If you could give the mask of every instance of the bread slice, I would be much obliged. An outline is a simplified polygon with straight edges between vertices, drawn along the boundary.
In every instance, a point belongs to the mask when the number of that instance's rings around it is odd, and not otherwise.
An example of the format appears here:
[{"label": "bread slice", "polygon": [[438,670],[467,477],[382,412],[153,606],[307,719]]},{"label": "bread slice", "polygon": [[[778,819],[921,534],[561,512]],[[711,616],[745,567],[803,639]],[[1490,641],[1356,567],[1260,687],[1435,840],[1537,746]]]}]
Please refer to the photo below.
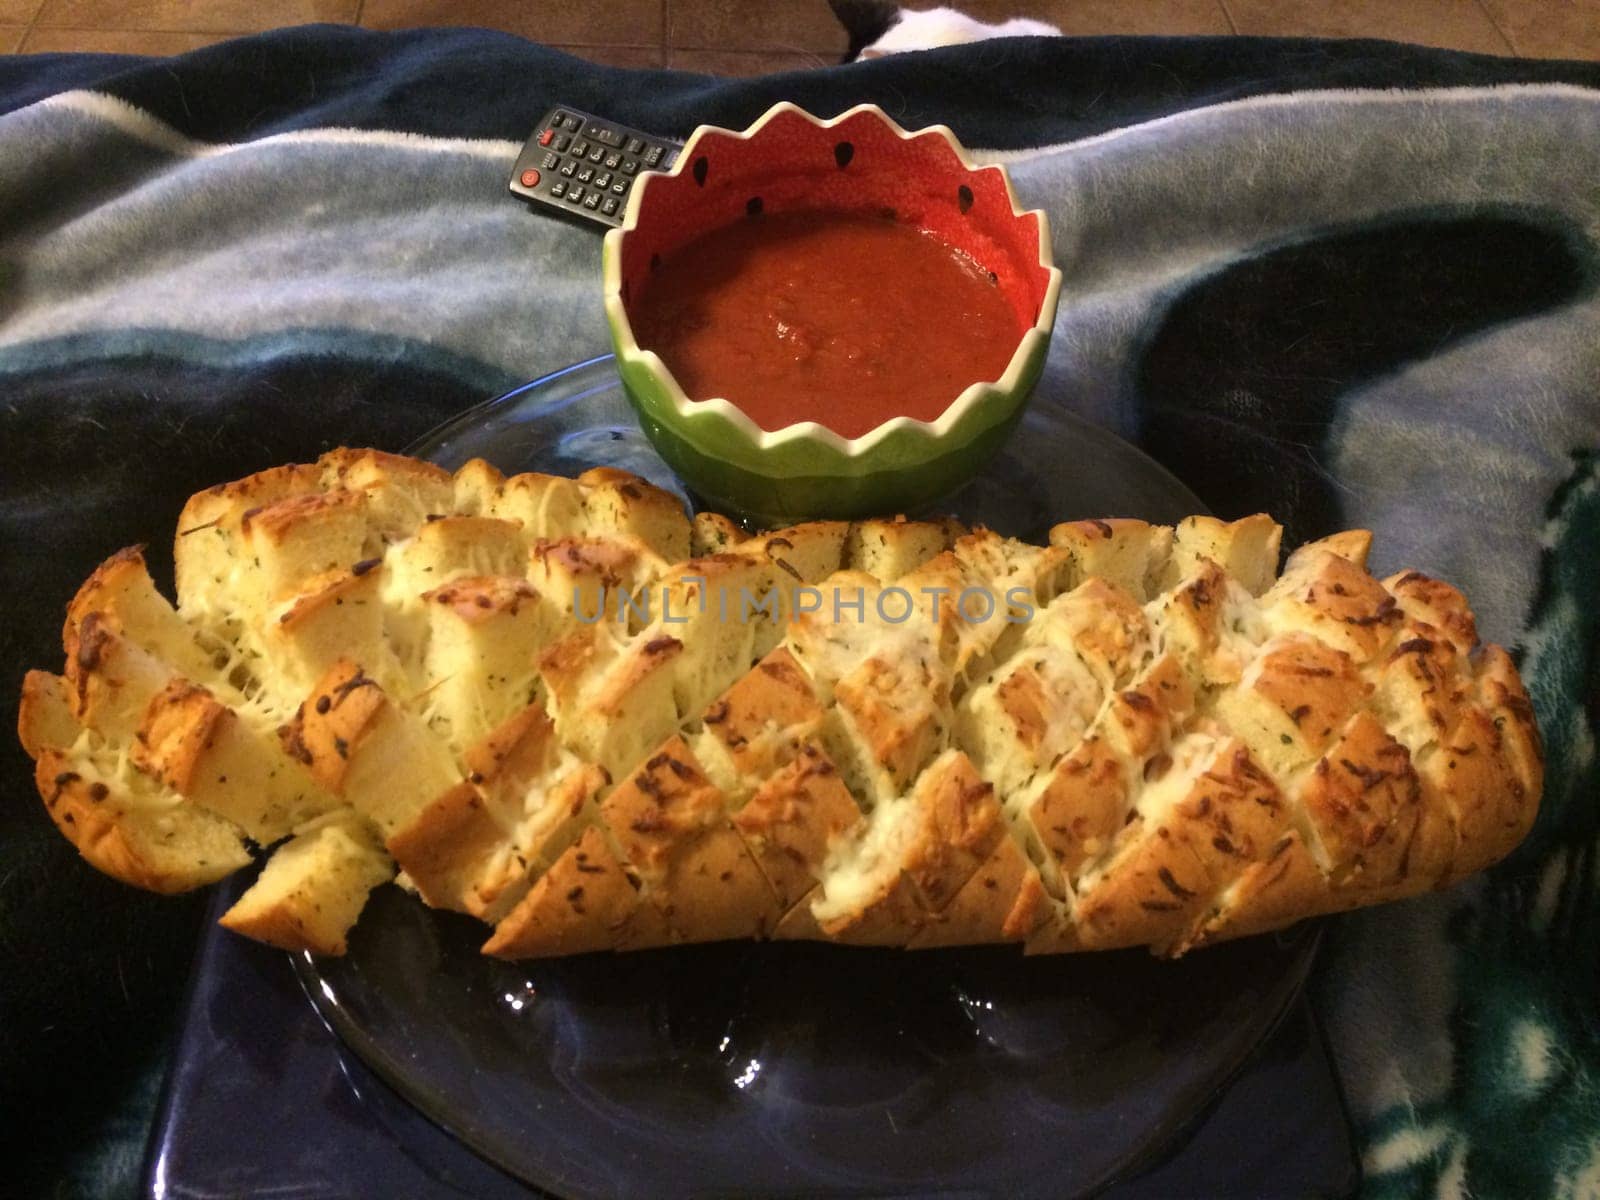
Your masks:
[{"label": "bread slice", "polygon": [[528,581],[520,577],[468,576],[423,593],[428,619],[428,634],[421,664],[422,678],[428,682],[423,711],[432,728],[460,753],[506,719],[539,698],[538,657],[562,627],[561,615]]},{"label": "bread slice", "polygon": [[[212,882],[251,862],[242,830],[231,821],[196,805],[133,766],[126,739],[128,723],[138,710],[134,672],[144,673],[146,686],[164,673],[153,661],[103,629],[97,634],[98,615],[89,617],[74,665],[83,673],[77,693],[69,679],[33,670],[25,676],[18,726],[23,747],[35,761],[35,782],[50,818],[86,861],[105,874],[146,890],[167,893],[185,892]],[[105,721],[104,733],[86,727],[79,714],[86,711]],[[131,668],[127,676],[104,677],[125,659]]]},{"label": "bread slice", "polygon": [[919,949],[1027,941],[1052,912],[1051,900],[1038,871],[1016,839],[1007,837],[999,839],[990,854],[944,908],[929,913],[924,924],[907,944],[908,948]]},{"label": "bread slice", "polygon": [[1244,672],[1237,686],[1217,696],[1213,712],[1250,746],[1262,763],[1278,777],[1292,778],[1318,758],[1373,689],[1351,658],[1339,649],[1299,632],[1275,638],[1264,644]]},{"label": "bread slice", "polygon": [[1313,542],[1299,548],[1290,556],[1282,576],[1262,597],[1263,612],[1278,630],[1306,632],[1349,655],[1361,667],[1373,662],[1405,615],[1394,597],[1362,568],[1323,543]]},{"label": "bread slice", "polygon": [[781,574],[797,584],[816,584],[841,569],[845,560],[845,544],[850,528],[846,523],[835,521],[813,521],[751,536],[738,543],[736,553],[759,553],[778,567]]},{"label": "bread slice", "polygon": [[466,777],[440,795],[388,838],[387,846],[425,901],[434,906],[466,912],[492,924],[521,899],[540,871],[548,867],[595,819],[594,803],[610,781],[598,767],[576,761],[559,747],[550,719],[536,704],[511,717],[466,754]]},{"label": "bread slice", "polygon": [[485,954],[507,959],[559,956],[612,949],[629,942],[659,944],[665,939],[658,910],[642,905],[637,884],[630,879],[601,829],[591,826],[533,886],[524,898],[500,920],[482,949]]},{"label": "bread slice", "polygon": [[675,698],[676,668],[685,646],[678,638],[654,630],[632,637],[617,634],[609,624],[585,627],[552,645],[540,659],[540,671],[560,741],[581,758],[601,768],[611,780],[625,776],[656,746],[679,728],[680,712]]},{"label": "bread slice", "polygon": [[818,745],[806,741],[786,764],[774,770],[731,820],[775,895],[779,914],[786,914],[812,893],[824,876],[823,866],[829,855],[858,831],[862,818],[856,802],[840,779],[836,767]]},{"label": "bread slice", "polygon": [[51,820],[88,863],[105,874],[145,890],[168,894],[188,891],[215,882],[252,861],[239,830],[228,821],[187,803],[173,792],[152,785],[139,774],[121,769],[118,763],[98,755],[45,749],[35,759],[35,782]]},{"label": "bread slice", "polygon": [[284,950],[334,956],[345,954],[347,933],[356,922],[372,890],[393,877],[395,867],[367,824],[348,809],[320,822],[277,848],[257,879],[218,921],[223,927]]},{"label": "bread slice", "polygon": [[[1260,596],[1277,578],[1282,528],[1266,514],[1256,514],[1230,523],[1208,516],[1190,516],[1175,527],[1168,569],[1159,581],[1164,590],[1178,581],[1192,575],[1204,563],[1215,564],[1225,575],[1238,583],[1249,595]],[[1355,531],[1328,545],[1346,558],[1362,566],[1371,538],[1365,531]]]},{"label": "bread slice", "polygon": [[1171,588],[1145,606],[1155,638],[1166,652],[1178,655],[1193,686],[1214,689],[1239,683],[1246,665],[1253,660],[1266,634],[1259,608],[1243,584],[1229,576],[1215,561],[1202,558],[1176,580]]},{"label": "bread slice", "polygon": [[141,548],[133,547],[122,550],[97,567],[68,606],[62,642],[69,657],[77,651],[80,627],[92,614],[113,621],[121,634],[147,653],[171,665],[174,670],[194,680],[205,681],[213,677],[218,670],[217,655],[201,646],[199,630],[182,619],[170,603],[154,587]]},{"label": "bread slice", "polygon": [[765,556],[733,553],[684,562],[662,580],[659,610],[641,638],[669,639],[681,646],[672,665],[672,690],[677,713],[686,717],[700,712],[743,674],[762,653],[757,647],[757,634],[763,619],[754,607],[772,591],[778,570]]},{"label": "bread slice", "polygon": [[994,783],[1003,799],[1021,795],[1037,777],[1078,746],[1103,705],[1104,691],[1077,656],[1055,645],[1027,646],[962,696],[957,708],[954,727],[954,743],[969,754],[985,777]]},{"label": "bread slice", "polygon": [[931,764],[908,795],[895,802],[880,804],[872,813],[859,840],[836,851],[824,867],[821,895],[810,904],[810,914],[827,938],[851,944],[906,945],[954,899],[1007,833],[993,787],[980,778],[966,755],[950,750]]},{"label": "bread slice", "polygon": [[761,936],[776,926],[781,913],[776,895],[729,819],[725,797],[711,782],[682,738],[670,738],[599,806],[607,833],[631,876],[641,884],[642,900],[662,917],[653,933],[636,927],[627,944],[641,946],[661,941],[690,942]]},{"label": "bread slice", "polygon": [[323,489],[332,492],[349,491],[364,497],[370,549],[378,550],[377,540],[388,542],[404,539],[423,524],[453,511],[455,485],[450,472],[421,460],[369,449],[336,448],[322,455],[317,464],[321,470]]},{"label": "bread slice", "polygon": [[631,540],[572,536],[555,539],[539,539],[532,544],[528,578],[545,602],[582,624],[630,620],[633,610],[645,611],[644,593],[663,571],[666,564],[641,544]]},{"label": "bread slice", "polygon": [[240,522],[240,555],[249,560],[250,568],[241,572],[238,581],[255,605],[276,602],[299,593],[305,582],[336,570],[348,568],[368,557],[368,513],[365,493],[342,490],[287,498],[242,514]]},{"label": "bread slice", "polygon": [[943,676],[939,660],[925,649],[911,648],[895,655],[874,655],[837,683],[834,690],[835,745],[850,744],[849,761],[861,765],[862,789],[883,802],[904,792],[945,747],[953,718],[949,683]]},{"label": "bread slice", "polygon": [[1050,545],[1070,552],[1078,580],[1101,580],[1143,603],[1158,589],[1158,582],[1167,569],[1173,538],[1172,528],[1129,519],[1097,519],[1064,523],[1053,527],[1049,533]]},{"label": "bread slice", "polygon": [[728,798],[730,807],[737,808],[805,750],[815,748],[827,717],[809,678],[788,649],[780,646],[769,653],[701,713],[701,733],[694,738],[695,751],[707,772]]},{"label": "bread slice", "polygon": [[1479,643],[1474,617],[1462,594],[1452,586],[1415,571],[1407,571],[1384,579],[1383,586],[1396,600],[1402,611],[1413,621],[1432,627],[1462,654],[1470,653]]},{"label": "bread slice", "polygon": [[321,493],[323,471],[314,465],[298,464],[271,468],[231,483],[218,485],[190,497],[178,519],[174,547],[178,611],[232,641],[254,613],[240,606],[245,592],[258,593],[253,565],[242,544],[241,527],[246,514],[287,499]]},{"label": "bread slice", "polygon": [[907,521],[903,516],[890,519],[869,519],[850,524],[842,549],[842,566],[847,569],[861,571],[884,584],[898,580],[948,548],[964,530],[954,522]]},{"label": "bread slice", "polygon": [[25,673],[18,717],[18,734],[25,753],[34,760],[47,750],[66,751],[76,744],[83,732],[73,710],[72,695],[68,682],[64,677],[37,670],[31,670]]},{"label": "bread slice", "polygon": [[316,783],[374,822],[385,838],[407,825],[428,804],[461,776],[449,749],[428,731],[424,722],[395,702],[355,663],[342,659],[327,673],[281,734],[287,753],[305,766]]},{"label": "bread slice", "polygon": [[583,511],[586,529],[601,536],[619,535],[636,538],[667,562],[678,562],[688,558],[690,549],[690,524],[680,501],[669,492],[649,484],[630,473],[611,468],[596,468],[579,475],[577,482],[583,490]]},{"label": "bread slice", "polygon": [[475,504],[463,498],[463,484],[470,486],[477,463],[468,463],[456,476],[458,511],[496,517],[517,523],[528,541],[584,535],[589,530],[584,509],[584,489],[578,481],[563,477],[526,472],[507,479],[494,472],[496,479],[492,492]]},{"label": "bread slice", "polygon": [[699,558],[721,553],[730,550],[745,540],[748,535],[736,522],[720,514],[708,511],[702,511],[694,515],[691,525],[690,557]]},{"label": "bread slice", "polygon": [[121,746],[131,742],[142,728],[147,707],[171,682],[182,678],[170,663],[144,650],[123,637],[114,619],[103,613],[88,613],[76,630],[75,643],[66,661],[66,676],[76,719],[105,739]]},{"label": "bread slice", "polygon": [[1056,645],[1076,655],[1104,689],[1113,690],[1125,685],[1154,652],[1153,632],[1145,614],[1129,591],[1099,576],[1089,578],[1042,609],[1024,633],[1024,644]]},{"label": "bread slice", "polygon": [[312,818],[339,806],[337,799],[322,787],[301,762],[287,754],[279,740],[262,735],[204,688],[176,678],[151,700],[130,750],[130,762],[192,802],[231,821],[261,846],[272,844]]},{"label": "bread slice", "polygon": [[256,639],[261,654],[248,660],[247,669],[273,707],[290,711],[340,659],[357,660],[384,689],[397,693],[410,687],[407,669],[401,663],[393,643],[382,597],[385,575],[382,559],[372,558],[307,582],[305,589],[269,611]]}]

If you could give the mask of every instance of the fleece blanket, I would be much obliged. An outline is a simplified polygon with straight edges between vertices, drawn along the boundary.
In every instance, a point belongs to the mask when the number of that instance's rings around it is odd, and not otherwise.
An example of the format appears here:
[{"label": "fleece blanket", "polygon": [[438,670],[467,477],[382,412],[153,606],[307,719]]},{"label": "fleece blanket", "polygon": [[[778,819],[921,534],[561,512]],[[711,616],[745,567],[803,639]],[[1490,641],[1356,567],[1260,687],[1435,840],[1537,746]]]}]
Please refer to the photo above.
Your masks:
[{"label": "fleece blanket", "polygon": [[[874,100],[908,127],[943,121],[986,157],[1008,161],[1023,200],[1048,210],[1065,287],[1042,395],[1143,444],[1224,516],[1271,510],[1297,540],[1349,525],[1376,530],[1379,572],[1408,565],[1459,583],[1474,601],[1484,636],[1516,647],[1547,742],[1549,785],[1537,830],[1509,862],[1452,892],[1335,921],[1315,984],[1362,1146],[1371,1197],[1576,1197],[1600,1190],[1600,1043],[1596,1029],[1596,725],[1600,715],[1600,68],[1477,58],[1376,43],[1023,39],[749,81],[606,69],[480,30],[387,35],[314,27],[227,44],[169,61],[53,56],[0,61],[0,701],[10,722],[23,669],[59,662],[59,614],[77,582],[112,548],[148,541],[160,572],[177,507],[192,490],[341,443],[399,448],[443,418],[502,389],[605,349],[596,233],[532,215],[505,193],[509,164],[540,113],[557,99],[678,138],[702,122],[743,126],[780,98],[825,115]],[[0,1117],[15,1194],[108,1195],[129,1191],[197,925],[198,900],[150,898],[95,876],[48,826],[18,747],[0,744]]]}]

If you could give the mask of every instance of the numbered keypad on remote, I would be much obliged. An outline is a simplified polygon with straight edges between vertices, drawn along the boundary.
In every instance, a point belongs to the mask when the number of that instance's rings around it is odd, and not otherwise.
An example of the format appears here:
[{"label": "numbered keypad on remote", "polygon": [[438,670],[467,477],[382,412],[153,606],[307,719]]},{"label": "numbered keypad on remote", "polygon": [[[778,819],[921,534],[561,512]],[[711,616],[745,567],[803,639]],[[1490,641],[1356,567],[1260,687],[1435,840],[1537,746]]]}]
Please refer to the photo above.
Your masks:
[{"label": "numbered keypad on remote", "polygon": [[517,158],[509,189],[523,198],[605,226],[620,226],[631,186],[643,171],[669,169],[681,147],[675,143],[563,105],[548,112]]}]

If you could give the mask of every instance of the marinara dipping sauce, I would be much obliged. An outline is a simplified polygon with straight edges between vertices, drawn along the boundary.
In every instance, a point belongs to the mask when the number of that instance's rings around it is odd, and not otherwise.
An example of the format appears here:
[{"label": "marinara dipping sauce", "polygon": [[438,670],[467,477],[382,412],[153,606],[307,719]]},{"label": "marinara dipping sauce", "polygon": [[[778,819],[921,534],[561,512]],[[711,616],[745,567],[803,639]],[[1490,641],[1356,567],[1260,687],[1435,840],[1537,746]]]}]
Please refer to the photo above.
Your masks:
[{"label": "marinara dipping sauce", "polygon": [[638,345],[658,353],[691,400],[725,398],[769,432],[800,421],[816,421],[846,438],[856,438],[898,415],[933,422],[973,382],[999,380],[1025,332],[984,267],[935,237],[886,217],[830,211],[798,211],[754,217],[710,231],[663,258],[629,316]]}]

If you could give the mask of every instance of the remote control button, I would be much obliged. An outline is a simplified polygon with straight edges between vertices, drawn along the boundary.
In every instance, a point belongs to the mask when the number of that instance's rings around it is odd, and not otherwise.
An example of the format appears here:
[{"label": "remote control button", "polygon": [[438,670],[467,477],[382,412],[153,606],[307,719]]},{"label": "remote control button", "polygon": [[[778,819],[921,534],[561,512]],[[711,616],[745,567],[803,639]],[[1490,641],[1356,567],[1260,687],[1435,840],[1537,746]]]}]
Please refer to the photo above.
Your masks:
[{"label": "remote control button", "polygon": [[592,168],[588,166],[584,166],[577,171],[576,177],[579,182],[586,183],[590,182],[594,177],[594,172]]},{"label": "remote control button", "polygon": [[574,132],[578,131],[581,127],[582,123],[578,117],[569,114],[564,117],[564,127],[568,130]]},{"label": "remote control button", "polygon": [[577,137],[572,140],[571,145],[571,153],[581,157],[587,154],[590,148],[590,144],[581,137]]},{"label": "remote control button", "polygon": [[604,172],[594,177],[594,183],[597,188],[603,190],[611,185],[613,176],[608,172]]},{"label": "remote control button", "polygon": [[545,152],[541,161],[541,167],[545,170],[552,170],[557,168],[561,162],[559,155],[549,152]]},{"label": "remote control button", "polygon": [[634,155],[640,154],[644,149],[644,144],[638,137],[631,137],[627,139],[625,150],[627,154]]},{"label": "remote control button", "polygon": [[575,184],[569,188],[566,198],[569,202],[576,204],[583,200],[585,195],[586,189],[579,185]]},{"label": "remote control button", "polygon": [[644,164],[648,167],[652,168],[656,166],[660,163],[663,152],[663,147],[657,145],[649,147],[644,156]]},{"label": "remote control button", "polygon": [[523,187],[528,188],[533,188],[539,183],[540,177],[539,171],[534,169],[528,169],[521,172],[520,181]]},{"label": "remote control button", "polygon": [[611,153],[606,156],[604,160],[604,166],[611,171],[617,169],[620,164],[621,156],[616,153]]},{"label": "remote control button", "polygon": [[622,160],[621,169],[625,174],[632,175],[639,169],[639,163],[635,160],[631,158],[626,158]]},{"label": "remote control button", "polygon": [[619,201],[615,196],[605,198],[601,206],[601,211],[606,215],[615,215],[619,206]]},{"label": "remote control button", "polygon": [[605,149],[601,146],[593,146],[587,156],[590,162],[598,163],[602,162],[605,156]]},{"label": "remote control button", "polygon": [[541,146],[549,146],[555,135],[554,129],[544,129],[538,136],[538,144]]},{"label": "remote control button", "polygon": [[553,149],[559,152],[564,150],[568,147],[569,138],[564,134],[556,136],[553,143]]},{"label": "remote control button", "polygon": [[583,201],[584,206],[591,209],[597,208],[601,198],[599,192],[590,191],[586,196]]},{"label": "remote control button", "polygon": [[567,186],[564,180],[557,179],[551,183],[549,190],[550,196],[557,199],[563,198]]},{"label": "remote control button", "polygon": [[576,161],[569,159],[561,163],[559,170],[560,175],[571,178],[576,170]]},{"label": "remote control button", "polygon": [[625,195],[628,189],[628,181],[624,179],[616,179],[611,186],[612,192],[617,195]]}]

